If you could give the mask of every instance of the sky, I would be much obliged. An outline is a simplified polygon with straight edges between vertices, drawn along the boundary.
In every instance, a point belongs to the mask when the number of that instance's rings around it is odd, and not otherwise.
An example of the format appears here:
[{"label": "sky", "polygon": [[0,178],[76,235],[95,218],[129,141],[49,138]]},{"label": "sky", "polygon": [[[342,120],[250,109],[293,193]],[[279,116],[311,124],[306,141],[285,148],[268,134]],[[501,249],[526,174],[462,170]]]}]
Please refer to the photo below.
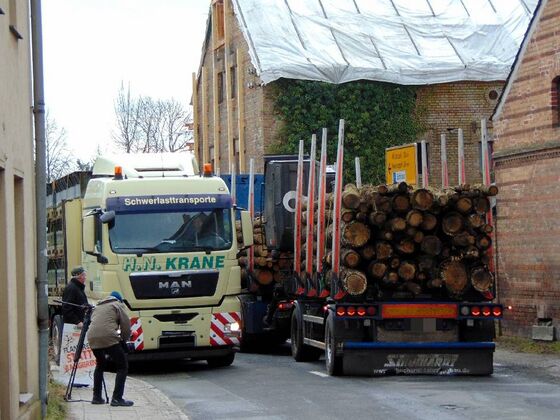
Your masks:
[{"label": "sky", "polygon": [[89,161],[96,155],[98,145],[102,153],[114,151],[112,147],[112,133],[116,128],[114,103],[121,85],[129,86],[133,95],[151,96],[156,99],[175,99],[187,106],[190,101],[192,90],[192,72],[197,72],[203,43],[210,0],[47,0],[42,2],[45,93],[47,109],[58,125],[66,130],[68,147],[73,155],[83,161]]}]

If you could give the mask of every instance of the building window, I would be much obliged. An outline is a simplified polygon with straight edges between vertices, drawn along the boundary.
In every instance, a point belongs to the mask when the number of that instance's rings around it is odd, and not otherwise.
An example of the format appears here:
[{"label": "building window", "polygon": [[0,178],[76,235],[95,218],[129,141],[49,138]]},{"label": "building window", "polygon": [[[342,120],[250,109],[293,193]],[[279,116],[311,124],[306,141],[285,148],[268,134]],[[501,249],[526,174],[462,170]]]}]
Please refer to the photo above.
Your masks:
[{"label": "building window", "polygon": [[222,103],[224,99],[224,74],[223,72],[219,72],[217,76],[218,76],[218,103]]},{"label": "building window", "polygon": [[558,76],[553,79],[552,83],[551,94],[551,106],[553,114],[553,119],[552,119],[554,127],[560,127],[560,76]]},{"label": "building window", "polygon": [[230,79],[231,87],[231,99],[232,99],[236,98],[237,92],[237,79],[236,66],[232,66],[230,69],[231,81]]},{"label": "building window", "polygon": [[212,5],[213,32],[213,43],[215,50],[223,45],[224,45],[225,32],[224,29],[224,0],[215,0]]},{"label": "building window", "polygon": [[[26,256],[25,229],[25,222],[24,181],[22,177],[14,176],[14,218],[15,242],[14,246],[15,250],[15,273],[19,281],[17,283],[17,294],[18,298],[17,311],[19,361],[27,360],[28,353],[26,336],[27,326],[27,319],[28,309],[25,305],[26,301],[27,290],[25,270]],[[28,391],[27,364],[20,361],[19,366],[19,392],[24,393]]]}]

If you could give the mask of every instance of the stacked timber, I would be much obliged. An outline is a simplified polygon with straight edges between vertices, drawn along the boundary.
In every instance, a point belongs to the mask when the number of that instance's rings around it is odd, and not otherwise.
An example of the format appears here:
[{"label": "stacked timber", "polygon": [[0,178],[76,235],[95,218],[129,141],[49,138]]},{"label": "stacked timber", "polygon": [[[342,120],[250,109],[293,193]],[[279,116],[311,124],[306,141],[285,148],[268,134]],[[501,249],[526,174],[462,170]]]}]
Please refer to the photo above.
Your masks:
[{"label": "stacked timber", "polygon": [[[342,204],[340,238],[340,275],[335,287],[343,290],[350,295],[359,296],[367,291],[376,296],[404,296],[449,297],[459,299],[471,291],[485,293],[493,287],[494,279],[489,267],[492,226],[486,224],[485,214],[490,210],[489,197],[496,195],[498,191],[496,186],[462,185],[443,190],[424,188],[414,188],[402,182],[398,184],[377,186],[365,185],[359,189],[351,184],[345,186],[342,196]],[[330,252],[332,233],[332,197],[327,198],[327,240],[326,267],[330,267],[333,261]],[[327,272],[327,278],[333,278],[332,274]]]},{"label": "stacked timber", "polygon": [[[269,250],[266,245],[264,227],[260,214],[253,219],[253,241],[254,269],[251,276],[249,276],[249,259],[247,250],[242,251],[238,259],[241,269],[242,282],[247,285],[254,292],[260,292],[265,293],[272,290],[272,286],[276,283],[283,283],[293,270],[293,255],[290,253],[274,253]],[[237,240],[241,248],[243,240],[240,222],[236,221]]]}]

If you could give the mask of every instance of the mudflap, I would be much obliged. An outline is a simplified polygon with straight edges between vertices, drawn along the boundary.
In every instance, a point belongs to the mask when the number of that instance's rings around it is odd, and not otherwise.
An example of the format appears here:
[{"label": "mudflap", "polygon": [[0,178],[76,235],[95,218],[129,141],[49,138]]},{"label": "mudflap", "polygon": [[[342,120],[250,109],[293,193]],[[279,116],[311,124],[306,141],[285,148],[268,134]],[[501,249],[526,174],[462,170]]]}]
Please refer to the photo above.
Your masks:
[{"label": "mudflap", "polygon": [[495,347],[495,343],[406,343],[372,342],[368,343],[360,342],[345,342],[343,354],[343,371],[345,375],[377,376],[384,375],[491,375],[493,371],[493,355]]}]

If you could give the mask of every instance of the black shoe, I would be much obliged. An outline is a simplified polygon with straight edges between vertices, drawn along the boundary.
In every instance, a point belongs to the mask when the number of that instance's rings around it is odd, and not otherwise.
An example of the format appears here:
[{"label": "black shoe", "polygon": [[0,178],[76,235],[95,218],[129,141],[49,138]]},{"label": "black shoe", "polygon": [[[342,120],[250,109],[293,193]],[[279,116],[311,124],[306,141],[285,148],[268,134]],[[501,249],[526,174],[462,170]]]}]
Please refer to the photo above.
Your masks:
[{"label": "black shoe", "polygon": [[99,404],[105,404],[106,402],[103,398],[99,397],[93,397],[93,398],[91,402],[93,404],[101,405]]},{"label": "black shoe", "polygon": [[112,406],[116,406],[127,407],[133,406],[133,401],[122,399],[117,399],[113,398],[111,401],[110,405]]}]

